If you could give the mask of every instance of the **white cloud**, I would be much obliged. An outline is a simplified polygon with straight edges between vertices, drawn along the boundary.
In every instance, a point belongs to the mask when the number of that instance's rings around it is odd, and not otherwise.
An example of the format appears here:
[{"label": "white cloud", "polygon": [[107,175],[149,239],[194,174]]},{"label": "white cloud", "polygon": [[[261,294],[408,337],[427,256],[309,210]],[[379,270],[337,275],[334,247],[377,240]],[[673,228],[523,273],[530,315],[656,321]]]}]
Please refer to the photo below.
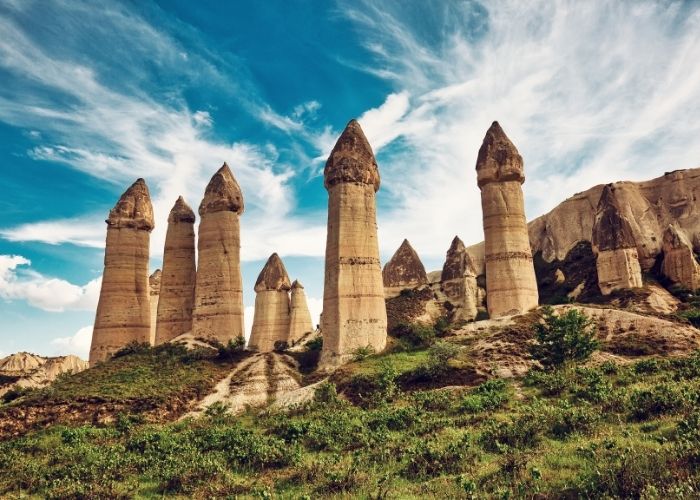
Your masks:
[{"label": "white cloud", "polygon": [[76,355],[82,359],[87,360],[89,356],[89,352],[91,344],[93,329],[93,325],[89,325],[81,328],[74,335],[67,337],[62,337],[51,340],[52,352],[55,356]]},{"label": "white cloud", "polygon": [[10,228],[0,229],[0,237],[12,242],[33,241],[40,241],[48,244],[55,245],[66,243],[70,243],[75,245],[96,248],[103,248],[105,243],[105,224],[98,214],[93,217],[58,220],[24,224]]},{"label": "white cloud", "polygon": [[0,298],[10,301],[15,300],[22,300],[37,308],[51,312],[61,312],[65,310],[80,310],[91,311],[96,308],[101,284],[101,278],[95,279],[82,286],[73,284],[65,280],[47,277],[25,266],[31,266],[30,260],[18,255],[0,255]]},{"label": "white cloud", "polygon": [[315,328],[320,322],[320,316],[323,309],[323,298],[307,297],[307,301],[308,307],[310,312],[313,325]]}]

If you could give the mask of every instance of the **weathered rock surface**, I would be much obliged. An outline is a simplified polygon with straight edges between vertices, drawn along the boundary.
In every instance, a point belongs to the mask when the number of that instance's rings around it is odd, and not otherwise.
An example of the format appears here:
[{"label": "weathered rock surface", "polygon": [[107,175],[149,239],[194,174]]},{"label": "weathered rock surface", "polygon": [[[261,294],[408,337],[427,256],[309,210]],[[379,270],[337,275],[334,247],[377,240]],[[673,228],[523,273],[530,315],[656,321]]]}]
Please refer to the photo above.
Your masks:
[{"label": "weathered rock surface", "polygon": [[424,267],[419,257],[406,238],[389,261],[382,270],[382,274],[386,299],[398,296],[403,289],[412,289],[428,283],[427,275]]},{"label": "weathered rock surface", "polygon": [[287,342],[292,345],[298,342],[304,337],[315,330],[307,302],[303,285],[296,279],[291,286],[290,316],[289,317],[289,332]]},{"label": "weathered rock surface", "polygon": [[620,205],[616,197],[614,188],[610,185],[606,185],[601,194],[592,233],[592,243],[593,249],[596,254],[596,265],[600,290],[603,295],[608,295],[616,290],[642,287],[642,276],[635,242],[631,226],[627,218],[620,213]]},{"label": "weathered rock surface", "polygon": [[195,214],[182,197],[179,197],[170,212],[168,219],[168,227],[166,235],[163,258],[163,270],[160,296],[158,305],[155,344],[159,345],[192,330],[192,317],[194,304],[196,275],[194,223]]},{"label": "weathered rock surface", "polygon": [[322,366],[330,367],[348,360],[356,349],[369,346],[380,352],[386,346],[387,324],[386,310],[377,236],[375,192],[379,189],[380,180],[378,169],[372,150],[357,121],[351,120],[339,138],[326,163],[324,171],[324,184],[329,193],[328,226],[326,250],[322,331],[324,339],[321,360]]},{"label": "weathered rock surface", "polygon": [[242,194],[240,188],[227,164],[224,164],[212,178],[207,187],[199,209],[200,218],[198,245],[198,263],[196,277],[195,300],[193,311],[193,333],[195,337],[210,338],[226,344],[231,340],[244,336],[242,280],[240,269],[240,225],[239,216],[243,213],[244,207]]},{"label": "weathered rock surface", "polygon": [[88,363],[73,355],[54,357],[44,357],[25,352],[20,352],[0,359],[0,396],[4,394],[13,388],[39,388],[48,385],[62,373],[77,373],[88,368]]},{"label": "weathered rock surface", "polygon": [[290,324],[290,301],[289,292],[291,285],[287,272],[282,261],[277,253],[273,253],[269,258],[258,277],[255,286],[256,296],[254,318],[248,347],[252,350],[263,352],[273,351],[276,343],[288,343],[288,339]]},{"label": "weathered rock surface", "polygon": [[94,326],[90,357],[91,365],[105,360],[122,347],[131,342],[145,343],[150,342],[151,316],[148,277],[150,233],[154,227],[153,214],[149,191],[143,179],[138,179],[121,197],[108,216],[103,278]]},{"label": "weathered rock surface", "polygon": [[694,291],[700,289],[700,267],[695,256],[691,242],[683,231],[675,222],[669,225],[664,234],[663,239],[663,251],[662,274],[674,283],[688,290]]},{"label": "weathered rock surface", "polygon": [[454,308],[452,315],[452,320],[472,320],[477,316],[478,290],[474,268],[463,242],[459,237],[455,236],[447,253],[441,276],[440,288]]},{"label": "weathered rock surface", "polygon": [[494,122],[487,132],[478,154],[476,165],[478,185],[481,191],[485,244],[485,266],[488,314],[493,318],[526,312],[536,307],[538,303],[537,285],[525,217],[524,200],[521,185],[524,181],[523,159],[496,121]]},{"label": "weathered rock surface", "polygon": [[156,338],[157,316],[161,288],[162,272],[159,268],[149,276],[149,297],[151,317],[151,323],[149,343],[151,345],[155,345]]}]

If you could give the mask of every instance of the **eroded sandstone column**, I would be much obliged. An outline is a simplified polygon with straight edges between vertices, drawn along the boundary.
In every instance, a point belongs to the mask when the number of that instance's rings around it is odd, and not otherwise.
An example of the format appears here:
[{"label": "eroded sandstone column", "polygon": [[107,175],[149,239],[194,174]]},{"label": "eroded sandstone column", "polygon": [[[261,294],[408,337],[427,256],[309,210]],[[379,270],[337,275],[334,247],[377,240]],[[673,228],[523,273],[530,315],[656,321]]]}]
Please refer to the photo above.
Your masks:
[{"label": "eroded sandstone column", "polygon": [[406,238],[382,270],[383,281],[386,299],[392,298],[397,296],[405,289],[412,289],[428,283],[427,275],[424,267],[419,257]]},{"label": "eroded sandstone column", "polygon": [[493,122],[486,134],[478,154],[476,165],[478,183],[481,193],[485,242],[485,264],[487,305],[490,318],[523,313],[538,306],[538,292],[524,209],[524,200],[521,186],[524,181],[524,170],[522,158],[515,147],[505,134],[497,122]]},{"label": "eroded sandstone column", "polygon": [[462,320],[471,321],[477,316],[478,290],[475,269],[463,242],[459,237],[455,236],[447,253],[441,276],[441,289],[454,307],[452,317],[453,321]]},{"label": "eroded sandstone column", "polygon": [[593,250],[596,254],[596,265],[598,276],[599,287],[603,295],[609,295],[613,290],[634,288],[642,286],[642,275],[635,241],[629,221],[621,213],[612,186],[607,184],[603,190],[599,201],[592,233],[592,244]]},{"label": "eroded sandstone column", "polygon": [[277,253],[273,253],[269,258],[258,277],[255,286],[256,296],[254,318],[248,347],[252,350],[263,352],[273,351],[276,343],[287,343],[290,323],[290,301],[289,292],[291,285],[287,272],[282,261]]},{"label": "eroded sandstone column", "polygon": [[157,324],[157,314],[161,287],[162,271],[158,269],[149,276],[149,296],[151,320],[149,341],[150,345],[155,345],[156,330]]},{"label": "eroded sandstone column", "polygon": [[150,233],[154,226],[152,206],[148,189],[143,179],[138,179],[121,197],[108,216],[103,279],[97,308],[89,359],[91,366],[106,360],[119,349],[132,342],[146,343],[150,341],[151,318],[149,288],[149,247]]},{"label": "eroded sandstone column", "polygon": [[674,283],[688,290],[693,291],[700,289],[700,266],[696,260],[692,245],[685,233],[675,223],[670,225],[665,232],[663,238],[663,254],[662,273]]},{"label": "eroded sandstone column", "polygon": [[386,346],[387,318],[377,236],[375,192],[379,189],[380,179],[374,154],[357,121],[351,120],[339,138],[326,163],[324,171],[324,184],[329,193],[329,202],[322,325],[323,345],[321,364],[327,366],[337,365],[349,359],[356,349],[369,346],[380,352]]},{"label": "eroded sandstone column", "polygon": [[239,186],[225,162],[212,178],[207,187],[199,209],[200,220],[198,244],[198,263],[196,277],[195,300],[193,312],[193,333],[195,337],[208,338],[219,341],[224,344],[244,335],[242,280],[240,268],[240,228],[239,217],[244,211],[243,197]]},{"label": "eroded sandstone column", "polygon": [[196,272],[195,251],[195,236],[194,231],[195,213],[180,196],[169,213],[163,258],[163,267],[161,289],[158,310],[155,345],[165,343],[182,334],[192,331],[192,317],[195,293]]},{"label": "eroded sandstone column", "polygon": [[289,322],[289,327],[288,342],[290,345],[296,342],[308,333],[314,331],[314,327],[308,306],[303,285],[296,279],[291,286],[291,304]]}]

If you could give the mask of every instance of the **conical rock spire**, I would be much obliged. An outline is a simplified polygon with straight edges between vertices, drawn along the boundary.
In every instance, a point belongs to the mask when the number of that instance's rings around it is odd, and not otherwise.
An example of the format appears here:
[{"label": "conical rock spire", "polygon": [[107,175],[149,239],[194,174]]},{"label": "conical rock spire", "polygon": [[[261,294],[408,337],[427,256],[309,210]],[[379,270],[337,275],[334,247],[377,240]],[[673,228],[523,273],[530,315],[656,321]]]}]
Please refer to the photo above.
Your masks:
[{"label": "conical rock spire", "polygon": [[494,121],[486,133],[478,154],[476,165],[478,183],[479,187],[491,182],[517,181],[523,184],[524,180],[524,171],[523,160],[517,149],[507,136],[497,121]]},{"label": "conical rock spire", "polygon": [[603,251],[630,248],[636,248],[636,245],[632,229],[628,220],[621,214],[619,205],[614,192],[614,187],[610,184],[605,186],[601,194],[597,209],[597,213],[592,233],[592,244],[599,251]]},{"label": "conical rock spire", "polygon": [[149,191],[144,179],[139,178],[123,193],[114,207],[110,211],[106,223],[111,227],[126,227],[151,231],[154,227],[154,223],[153,210]]},{"label": "conical rock spire", "polygon": [[349,122],[336,143],[326,163],[324,170],[324,184],[327,189],[339,183],[353,183],[374,185],[375,193],[380,187],[380,177],[375,157],[371,147],[357,121],[354,119]]},{"label": "conical rock spire", "polygon": [[442,269],[441,280],[444,281],[452,279],[462,278],[466,275],[476,276],[476,272],[471,258],[466,250],[465,245],[459,237],[455,236],[447,252],[446,259]]},{"label": "conical rock spire", "polygon": [[179,196],[171,210],[168,217],[168,223],[179,222],[195,223],[195,216],[194,212],[188,204],[187,204],[182,196]]},{"label": "conical rock spire", "polygon": [[258,292],[266,290],[290,290],[291,287],[290,280],[284,265],[277,253],[273,253],[268,260],[257,278],[254,290]]},{"label": "conical rock spire", "polygon": [[214,174],[206,188],[204,197],[199,207],[199,211],[200,217],[206,213],[211,213],[225,211],[229,211],[242,214],[244,210],[244,205],[242,193],[239,185],[226,162],[222,167]]},{"label": "conical rock spire", "polygon": [[426,271],[417,253],[410,244],[406,238],[402,243],[390,260],[384,267],[382,272],[384,285],[386,287],[394,287],[413,288],[428,282]]}]

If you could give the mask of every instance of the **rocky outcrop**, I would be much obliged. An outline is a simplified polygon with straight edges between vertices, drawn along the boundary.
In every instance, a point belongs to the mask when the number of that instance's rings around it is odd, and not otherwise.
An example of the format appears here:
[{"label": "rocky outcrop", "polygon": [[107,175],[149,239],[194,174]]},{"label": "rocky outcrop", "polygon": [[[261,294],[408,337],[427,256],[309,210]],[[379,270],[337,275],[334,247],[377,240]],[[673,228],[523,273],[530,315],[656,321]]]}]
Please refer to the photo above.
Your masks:
[{"label": "rocky outcrop", "polygon": [[599,287],[603,295],[608,295],[616,290],[642,287],[642,278],[636,245],[631,227],[627,218],[620,214],[620,206],[615,194],[615,190],[611,185],[607,185],[602,191],[592,232],[592,246],[595,253]]},{"label": "rocky outcrop", "polygon": [[248,347],[252,350],[263,352],[269,352],[274,350],[276,346],[287,345],[290,325],[290,303],[289,292],[291,285],[287,272],[282,261],[277,253],[273,253],[269,258],[258,277],[255,286],[256,296],[254,318]]},{"label": "rocky outcrop", "polygon": [[459,237],[455,236],[447,253],[440,280],[440,288],[442,292],[453,307],[452,320],[473,320],[477,314],[478,290],[474,268],[463,242]]},{"label": "rocky outcrop", "polygon": [[159,304],[159,300],[161,288],[162,272],[159,268],[149,276],[149,296],[151,319],[151,324],[149,342],[150,345],[155,345],[157,321],[157,313]]},{"label": "rocky outcrop", "polygon": [[663,251],[662,274],[674,283],[688,290],[695,291],[700,288],[700,266],[695,256],[691,242],[681,229],[675,223],[668,226],[663,236]]},{"label": "rocky outcrop", "polygon": [[192,330],[192,316],[194,303],[196,274],[194,225],[195,219],[195,214],[182,197],[179,197],[170,211],[163,255],[163,271],[157,315],[157,323],[155,339],[155,344],[159,345]]},{"label": "rocky outcrop", "polygon": [[48,385],[60,375],[64,373],[77,373],[88,368],[88,362],[84,361],[78,357],[73,355],[54,357],[45,357],[25,352],[20,352],[0,359],[0,396],[14,388],[39,388]]},{"label": "rocky outcrop", "polygon": [[150,343],[151,315],[148,278],[150,233],[154,227],[153,212],[149,192],[144,179],[138,179],[121,197],[107,218],[107,233],[102,284],[97,309],[90,352],[90,365],[106,360],[115,352],[130,342]]},{"label": "rocky outcrop", "polygon": [[195,301],[193,311],[193,333],[195,337],[208,338],[226,344],[231,340],[244,336],[242,280],[240,269],[240,216],[244,210],[243,198],[239,185],[225,162],[209,182],[199,209],[200,220],[198,244],[198,263],[196,275]]},{"label": "rocky outcrop", "polygon": [[489,315],[493,318],[526,312],[536,307],[538,303],[538,291],[525,216],[524,201],[521,185],[524,181],[523,160],[515,147],[505,134],[497,122],[493,122],[486,135],[478,154],[476,165],[478,185],[481,191],[485,245],[485,265],[487,304]]},{"label": "rocky outcrop", "polygon": [[349,359],[356,349],[369,346],[378,351],[385,349],[387,333],[387,318],[377,236],[375,192],[379,189],[380,181],[378,167],[371,148],[357,121],[351,120],[336,143],[326,163],[324,171],[324,184],[329,193],[327,241],[326,246],[323,311],[321,328],[324,337],[321,364],[327,367],[339,364]]},{"label": "rocky outcrop", "polygon": [[428,283],[428,278],[424,267],[419,257],[406,238],[405,238],[400,246],[389,261],[384,267],[382,272],[385,294],[386,299],[398,296],[403,289],[413,289]]},{"label": "rocky outcrop", "polygon": [[286,341],[291,345],[297,342],[309,333],[314,331],[314,327],[308,306],[303,285],[296,279],[291,286],[290,316],[289,319],[289,333]]}]

